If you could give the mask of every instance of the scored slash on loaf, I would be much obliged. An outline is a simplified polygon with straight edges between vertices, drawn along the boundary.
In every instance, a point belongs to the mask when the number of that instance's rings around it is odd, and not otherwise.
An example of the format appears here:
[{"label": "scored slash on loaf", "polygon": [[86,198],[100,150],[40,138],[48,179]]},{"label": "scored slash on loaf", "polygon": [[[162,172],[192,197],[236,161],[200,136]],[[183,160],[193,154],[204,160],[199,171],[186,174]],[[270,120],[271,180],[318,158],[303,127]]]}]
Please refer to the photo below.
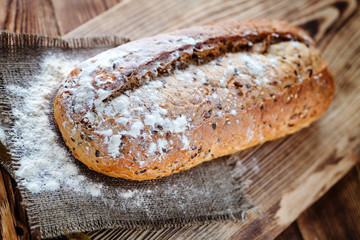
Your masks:
[{"label": "scored slash on loaf", "polygon": [[331,103],[334,92],[334,80],[312,39],[302,30],[282,21],[266,20],[253,20],[253,21],[225,23],[184,29],[134,41],[109,50],[79,64],[68,76],[61,85],[56,97],[54,114],[56,122],[67,145],[75,157],[91,169],[110,176],[138,180],[146,180],[163,177],[192,167],[209,160],[222,156],[292,133],[307,126],[321,115]]}]

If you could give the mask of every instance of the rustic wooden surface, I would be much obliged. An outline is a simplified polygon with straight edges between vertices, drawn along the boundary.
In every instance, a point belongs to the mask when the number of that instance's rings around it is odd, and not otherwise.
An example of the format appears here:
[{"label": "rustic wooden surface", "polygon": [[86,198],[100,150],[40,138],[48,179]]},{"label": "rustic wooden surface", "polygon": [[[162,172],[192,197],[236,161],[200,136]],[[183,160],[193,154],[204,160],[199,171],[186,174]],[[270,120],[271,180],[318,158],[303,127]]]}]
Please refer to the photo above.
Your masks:
[{"label": "rustic wooden surface", "polygon": [[[263,146],[260,151],[256,148],[244,152],[244,158],[256,160],[243,163],[249,170],[243,176],[252,181],[247,191],[260,210],[248,215],[249,219],[248,223],[220,223],[150,231],[132,230],[106,230],[88,233],[93,239],[123,239],[133,237],[152,239],[180,238],[184,239],[193,238],[272,239],[288,227],[277,239],[360,239],[360,167],[353,167],[360,159],[360,64],[360,13],[357,1],[345,0],[339,1],[335,0],[321,1],[310,0],[294,1],[257,0],[249,1],[207,1],[203,0],[195,1],[126,0],[122,1],[114,0],[99,1],[47,0],[22,1],[14,0],[0,0],[0,28],[13,32],[38,33],[53,36],[75,37],[82,36],[119,34],[134,39],[181,27],[230,20],[256,18],[285,19],[308,30],[315,38],[336,79],[337,94],[330,110],[313,126],[292,136],[281,139]],[[17,233],[20,238],[27,239],[30,235],[26,220],[25,212],[20,203],[20,195],[15,191],[14,183],[6,172],[2,171],[0,178],[0,228],[3,239],[9,239]],[[352,169],[335,187],[330,188],[350,170]],[[317,202],[305,211],[313,202]],[[33,233],[34,239],[38,233]]]},{"label": "rustic wooden surface", "polygon": [[[12,236],[16,236],[15,225],[15,216],[12,215],[12,212],[10,206],[4,181],[1,181],[0,182],[0,235],[1,235],[3,239],[11,239]],[[3,176],[0,170],[0,179],[2,180]]]}]

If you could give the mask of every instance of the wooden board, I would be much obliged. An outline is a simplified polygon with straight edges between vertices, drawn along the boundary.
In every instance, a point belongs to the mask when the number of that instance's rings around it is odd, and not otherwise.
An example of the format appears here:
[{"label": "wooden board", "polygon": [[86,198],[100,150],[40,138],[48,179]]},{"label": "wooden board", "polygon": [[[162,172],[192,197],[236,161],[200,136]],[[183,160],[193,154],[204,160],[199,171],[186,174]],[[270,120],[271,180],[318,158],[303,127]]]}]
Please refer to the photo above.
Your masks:
[{"label": "wooden board", "polygon": [[[123,1],[101,14],[66,34],[65,37],[118,34],[135,39],[171,29],[207,23],[239,19],[260,18],[284,19],[307,29],[315,38],[336,79],[336,96],[333,104],[323,117],[309,128],[296,134],[243,152],[244,157],[241,163],[247,170],[242,177],[250,183],[247,191],[258,210],[248,215],[249,220],[245,223],[221,223],[187,226],[182,228],[162,229],[156,231],[130,230],[104,231],[88,234],[98,239],[111,235],[121,238],[140,237],[149,239],[162,238],[197,239],[224,239],[228,238],[239,239],[272,239],[288,226],[308,207],[323,195],[326,191],[349,171],[360,158],[360,82],[360,31],[359,27],[360,13],[357,1],[317,1],[313,0],[293,1],[266,1],[262,0],[246,1],[207,1],[203,0],[195,1],[127,0]],[[8,4],[11,14],[4,18],[0,9],[0,20],[5,19],[5,28],[15,31],[38,31],[52,35],[61,35],[75,26],[74,21],[66,21],[75,17],[67,10],[76,6],[70,1],[62,5],[56,1],[43,1],[45,8],[51,9],[45,11],[38,9],[39,15],[45,18],[52,13],[57,18],[51,19],[42,27],[18,27],[28,25],[18,21],[17,9],[13,7],[14,3],[11,0]],[[320,230],[316,232],[308,222],[316,211],[311,209],[300,216],[298,221],[289,228],[288,236],[296,235],[301,230],[305,239],[311,239],[314,233],[320,238],[328,236],[346,236],[344,235],[328,235]],[[86,17],[77,17],[79,23],[96,15],[92,7],[82,8],[78,4],[75,12]],[[38,8],[41,1],[37,0],[31,6]],[[352,204],[355,210],[360,204]],[[330,207],[324,211],[332,211]],[[358,218],[353,223],[359,223]],[[351,200],[360,198],[350,197]],[[79,10],[84,9],[85,13]]]},{"label": "wooden board", "polygon": [[352,169],[346,176],[323,197],[299,217],[297,221],[303,235],[303,239],[359,239],[360,233],[360,191],[359,193],[360,185],[360,164],[357,164],[357,167]]},{"label": "wooden board", "polygon": [[[0,183],[0,235],[4,239],[10,239],[13,237],[11,236],[16,236],[15,225],[15,220],[10,207],[4,182],[2,181]],[[2,179],[2,174],[0,170],[0,178]]]}]

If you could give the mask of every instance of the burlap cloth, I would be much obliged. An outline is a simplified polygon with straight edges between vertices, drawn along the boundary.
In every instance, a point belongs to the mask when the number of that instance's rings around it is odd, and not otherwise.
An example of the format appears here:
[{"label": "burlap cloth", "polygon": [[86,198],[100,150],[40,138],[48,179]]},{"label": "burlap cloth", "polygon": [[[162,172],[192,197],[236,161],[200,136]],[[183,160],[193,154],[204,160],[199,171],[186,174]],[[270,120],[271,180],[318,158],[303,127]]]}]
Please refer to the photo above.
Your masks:
[{"label": "burlap cloth", "polygon": [[[118,227],[130,228],[139,227],[157,227],[176,226],[198,222],[203,223],[213,221],[241,221],[244,212],[252,207],[244,194],[239,157],[234,156],[221,158],[208,162],[187,171],[157,180],[139,182],[112,178],[93,172],[73,158],[81,173],[95,183],[102,183],[104,187],[100,197],[95,197],[88,194],[71,191],[62,188],[58,191],[44,191],[34,195],[24,187],[14,173],[18,167],[17,162],[23,153],[14,151],[10,134],[7,134],[7,149],[0,143],[2,150],[12,154],[1,154],[1,163],[16,181],[20,190],[27,213],[30,229],[40,231],[42,238],[54,237],[68,233]],[[16,85],[29,84],[41,70],[39,64],[44,55],[52,52],[66,56],[81,56],[85,59],[108,48],[115,47],[127,40],[115,37],[106,37],[64,40],[57,38],[50,38],[41,36],[0,32],[0,123],[5,129],[7,133],[11,132],[14,117],[11,110],[15,101],[6,93],[5,88],[8,84]],[[118,191],[130,190],[136,193],[132,196],[120,197]],[[58,145],[64,145],[58,132]],[[47,162],[52,159],[42,159]]]}]

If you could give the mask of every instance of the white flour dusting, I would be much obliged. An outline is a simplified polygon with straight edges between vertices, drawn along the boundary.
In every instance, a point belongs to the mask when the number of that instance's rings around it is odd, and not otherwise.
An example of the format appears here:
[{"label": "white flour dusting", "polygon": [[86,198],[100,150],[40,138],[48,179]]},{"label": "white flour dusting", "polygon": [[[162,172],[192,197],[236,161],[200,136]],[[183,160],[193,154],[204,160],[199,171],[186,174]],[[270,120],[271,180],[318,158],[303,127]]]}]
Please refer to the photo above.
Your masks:
[{"label": "white flour dusting", "polygon": [[[57,136],[50,122],[49,116],[51,109],[51,95],[55,89],[57,89],[61,80],[65,77],[79,60],[67,59],[61,56],[53,55],[47,55],[41,64],[42,74],[36,77],[29,85],[22,87],[15,85],[9,85],[6,89],[8,93],[18,100],[19,104],[13,105],[12,112],[15,118],[14,128],[12,130],[12,139],[13,145],[9,152],[21,153],[18,161],[19,167],[15,172],[16,177],[20,179],[20,183],[33,193],[38,193],[44,191],[56,191],[61,188],[90,194],[93,196],[100,196],[102,185],[91,183],[86,177],[81,175],[70,154],[65,147],[59,145],[56,140]],[[0,131],[1,142],[2,140],[2,132]]]},{"label": "white flour dusting", "polygon": [[4,129],[0,124],[0,141],[4,146],[8,146],[7,145],[6,135]]},{"label": "white flour dusting", "polygon": [[131,198],[136,194],[138,193],[138,190],[127,190],[125,191],[121,191],[123,192],[119,193],[120,196],[127,199],[127,198]]},{"label": "white flour dusting", "polygon": [[255,171],[253,172],[257,173],[261,170],[260,169],[258,165],[257,158],[256,157],[252,157],[253,167],[252,166],[252,171]]}]

